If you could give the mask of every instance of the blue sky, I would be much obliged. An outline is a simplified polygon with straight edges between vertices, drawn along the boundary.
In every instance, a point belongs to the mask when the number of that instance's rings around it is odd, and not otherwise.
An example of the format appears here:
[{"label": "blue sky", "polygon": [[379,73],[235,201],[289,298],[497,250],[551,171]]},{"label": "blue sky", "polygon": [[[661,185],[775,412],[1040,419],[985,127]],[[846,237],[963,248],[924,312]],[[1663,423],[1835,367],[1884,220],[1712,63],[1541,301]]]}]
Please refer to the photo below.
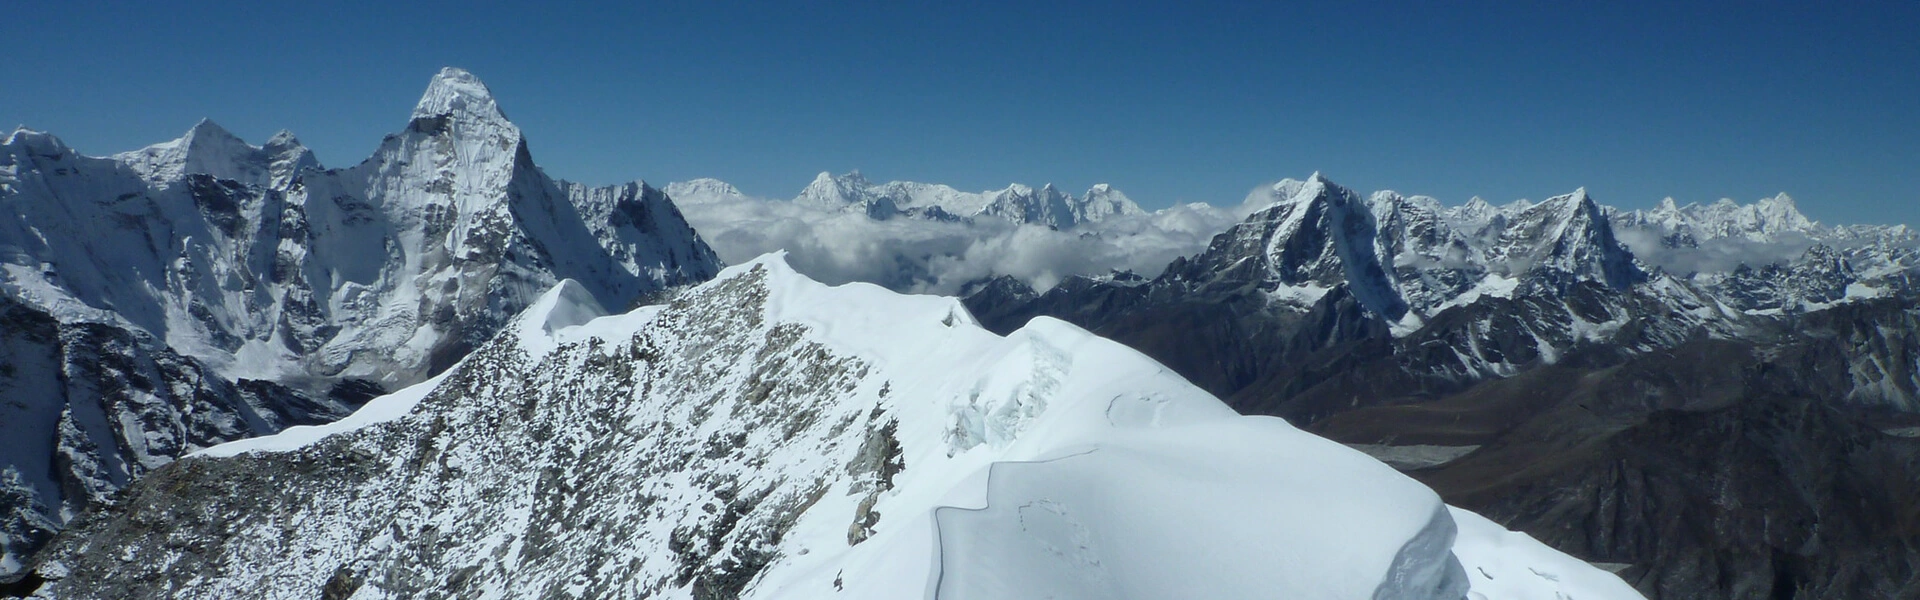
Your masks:
[{"label": "blue sky", "polygon": [[721,177],[756,195],[791,197],[819,171],[859,169],[873,178],[941,182],[972,190],[1052,182],[1074,191],[1109,181],[1151,208],[1177,201],[1238,202],[1255,184],[1318,170],[1350,187],[1435,195],[1444,201],[1538,199],[1585,185],[1601,202],[1640,208],[1672,195],[1683,202],[1793,194],[1809,216],[1828,222],[1920,222],[1920,2],[1784,3],[1389,2],[1164,4],[1096,3],[642,3],[637,7],[455,3],[79,2],[23,2],[10,7],[0,89],[0,120],[53,132],[86,154],[107,154],[173,138],[206,116],[257,144],[281,128],[293,130],[331,167],[365,159],[384,134],[399,130],[428,78],[442,65],[462,66],[482,77],[529,138],[536,158],[552,175],[592,183]]}]

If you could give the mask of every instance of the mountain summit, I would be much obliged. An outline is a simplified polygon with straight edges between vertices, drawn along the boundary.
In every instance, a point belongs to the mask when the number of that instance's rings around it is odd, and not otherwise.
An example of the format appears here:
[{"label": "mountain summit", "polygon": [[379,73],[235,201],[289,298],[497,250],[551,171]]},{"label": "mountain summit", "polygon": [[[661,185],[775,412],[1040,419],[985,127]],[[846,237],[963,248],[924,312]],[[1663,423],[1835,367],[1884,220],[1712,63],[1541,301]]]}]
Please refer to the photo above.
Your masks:
[{"label": "mountain summit", "polygon": [[570,278],[602,305],[626,308],[644,295],[705,280],[719,271],[720,261],[663,193],[643,183],[595,187],[550,179],[535,165],[525,140],[477,77],[452,67],[433,76],[403,131],[386,137],[372,157],[348,169],[326,169],[288,132],[254,147],[206,119],[178,139],[106,158],[80,156],[51,135],[16,130],[0,151],[0,310],[12,318],[0,359],[68,366],[0,374],[0,387],[17,390],[0,412],[0,437],[21,442],[0,444],[0,465],[19,476],[0,479],[0,566],[94,501],[179,455],[212,444],[340,418],[373,394],[423,381],[455,363],[558,282]]},{"label": "mountain summit", "polygon": [[1062,230],[1119,215],[1145,215],[1145,211],[1122,193],[1107,184],[1094,185],[1084,196],[1074,196],[1047,184],[1038,189],[1017,183],[1000,190],[971,193],[943,185],[899,181],[877,184],[868,180],[858,170],[840,175],[822,171],[793,201],[797,204],[826,211],[853,210],[863,212],[877,219],[887,219],[899,214],[942,220],[982,217],[1005,219],[1014,223],[1047,226]]},{"label": "mountain summit", "polygon": [[470,72],[454,67],[445,67],[434,76],[412,112],[413,119],[455,116],[464,120],[507,123],[508,119],[498,106],[487,86]]}]

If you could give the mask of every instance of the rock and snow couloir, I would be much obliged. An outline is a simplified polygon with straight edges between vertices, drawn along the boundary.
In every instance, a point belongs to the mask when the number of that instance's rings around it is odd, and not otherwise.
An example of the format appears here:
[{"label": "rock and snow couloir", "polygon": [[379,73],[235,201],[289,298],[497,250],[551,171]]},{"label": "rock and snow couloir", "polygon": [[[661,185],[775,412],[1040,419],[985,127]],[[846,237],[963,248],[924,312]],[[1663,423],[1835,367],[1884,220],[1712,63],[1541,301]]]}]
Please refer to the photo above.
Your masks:
[{"label": "rock and snow couloir", "polygon": [[1061,322],[1042,319],[1004,338],[982,330],[956,299],[900,295],[863,283],[830,288],[799,276],[776,254],[736,267],[668,302],[610,317],[573,281],[554,287],[491,342],[439,377],[372,402],[348,421],[215,447],[135,484],[120,504],[64,535],[36,568],[40,598],[101,597],[161,581],[175,598],[220,597],[242,590],[268,597],[403,597],[430,589],[475,597],[914,598],[1139,598],[1194,597],[1461,598],[1581,597],[1638,598],[1615,577],[1440,503],[1430,491],[1364,455],[1263,417],[1243,417],[1139,353]]}]

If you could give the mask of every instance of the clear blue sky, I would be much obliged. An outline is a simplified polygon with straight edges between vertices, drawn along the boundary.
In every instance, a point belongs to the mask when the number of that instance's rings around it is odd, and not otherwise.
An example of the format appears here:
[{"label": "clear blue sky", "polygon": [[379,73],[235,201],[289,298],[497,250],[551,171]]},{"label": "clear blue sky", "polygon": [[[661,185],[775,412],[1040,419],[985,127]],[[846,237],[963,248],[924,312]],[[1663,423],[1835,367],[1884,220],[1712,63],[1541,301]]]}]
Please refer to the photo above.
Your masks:
[{"label": "clear blue sky", "polygon": [[355,164],[403,122],[426,81],[442,65],[464,66],[486,80],[550,174],[591,183],[721,177],[758,196],[791,196],[818,171],[859,169],[875,178],[942,182],[973,190],[1050,181],[1076,191],[1106,180],[1152,208],[1180,201],[1236,202],[1258,183],[1319,170],[1350,187],[1430,194],[1445,200],[1540,198],[1586,185],[1602,202],[1642,208],[1669,194],[1684,202],[1794,194],[1807,214],[1825,222],[1920,222],[1920,2],[1348,2],[1127,6],[1105,3],[644,3],[638,8],[525,7],[499,3],[11,2],[0,69],[0,127],[19,123],[55,133],[83,152],[101,155],[171,139],[207,116],[257,144],[281,128],[292,129],[331,167]]}]

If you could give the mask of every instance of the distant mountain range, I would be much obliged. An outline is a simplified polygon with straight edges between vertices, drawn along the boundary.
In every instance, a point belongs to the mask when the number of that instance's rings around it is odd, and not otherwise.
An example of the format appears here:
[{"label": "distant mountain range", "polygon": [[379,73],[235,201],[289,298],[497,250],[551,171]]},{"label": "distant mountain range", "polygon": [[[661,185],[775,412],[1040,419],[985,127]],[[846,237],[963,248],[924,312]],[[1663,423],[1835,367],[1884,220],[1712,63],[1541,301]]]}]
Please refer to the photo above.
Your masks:
[{"label": "distant mountain range", "polygon": [[[1272,203],[1215,238],[1205,252],[1175,261],[1157,276],[1072,277],[1041,293],[1008,276],[975,284],[965,303],[987,328],[1006,332],[1037,316],[1058,317],[1141,350],[1248,414],[1275,415],[1398,464],[1452,501],[1479,510],[1584,559],[1620,565],[1624,577],[1651,598],[1901,597],[1920,589],[1911,572],[1863,567],[1920,560],[1920,530],[1912,526],[1905,497],[1920,471],[1920,296],[1913,285],[1915,236],[1904,227],[1825,227],[1804,218],[1784,196],[1749,206],[1722,204],[1626,213],[1599,206],[1584,192],[1497,207],[1477,201],[1446,209],[1430,199],[1380,192],[1366,198],[1317,176],[1275,185],[1266,194]],[[1670,267],[1712,252],[1792,259],[1687,270]]]},{"label": "distant mountain range", "polygon": [[[791,201],[797,205],[824,211],[863,213],[879,221],[899,217],[949,221],[993,217],[1016,223],[1067,229],[1116,216],[1140,216],[1148,214],[1123,193],[1107,184],[1096,185],[1080,196],[1069,195],[1048,184],[1036,189],[1018,183],[1001,190],[974,193],[962,192],[945,185],[895,181],[881,184],[872,183],[857,171],[837,176],[823,172]],[[665,191],[678,202],[689,205],[749,199],[730,184],[711,178],[669,184]]]}]

